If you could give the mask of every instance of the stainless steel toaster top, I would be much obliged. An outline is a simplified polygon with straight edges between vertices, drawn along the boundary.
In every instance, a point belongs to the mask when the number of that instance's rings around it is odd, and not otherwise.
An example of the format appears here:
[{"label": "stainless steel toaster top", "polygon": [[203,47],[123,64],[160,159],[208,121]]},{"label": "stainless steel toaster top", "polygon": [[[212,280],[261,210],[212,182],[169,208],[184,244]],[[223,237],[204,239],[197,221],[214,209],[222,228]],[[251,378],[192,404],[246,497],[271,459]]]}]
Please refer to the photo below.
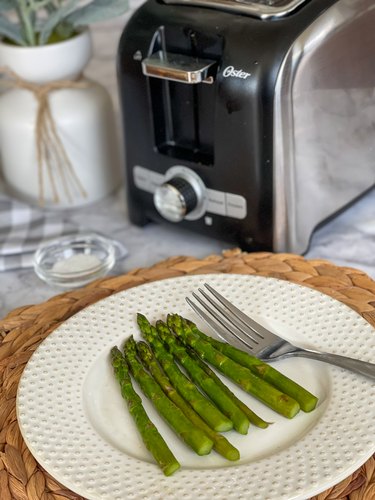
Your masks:
[{"label": "stainless steel toaster top", "polygon": [[162,0],[168,4],[184,4],[208,7],[250,15],[262,19],[277,18],[285,16],[291,13],[309,0]]}]

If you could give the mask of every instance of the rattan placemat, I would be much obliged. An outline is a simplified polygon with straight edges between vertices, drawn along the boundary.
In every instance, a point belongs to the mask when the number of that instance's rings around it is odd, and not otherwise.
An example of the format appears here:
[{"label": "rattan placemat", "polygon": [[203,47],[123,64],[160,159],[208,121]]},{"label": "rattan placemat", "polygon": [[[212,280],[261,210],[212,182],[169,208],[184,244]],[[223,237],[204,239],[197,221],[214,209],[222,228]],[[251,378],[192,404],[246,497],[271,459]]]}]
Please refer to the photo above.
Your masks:
[{"label": "rattan placemat", "polygon": [[[101,279],[79,290],[63,293],[41,304],[22,307],[11,312],[0,323],[1,344],[0,349],[0,499],[39,500],[83,499],[58,483],[36,462],[23,441],[16,419],[16,395],[19,379],[28,360],[35,349],[58,325],[83,308],[109,295],[144,283],[187,274],[224,273],[254,274],[278,278],[309,286],[329,295],[353,308],[375,327],[375,282],[362,272],[351,268],[338,267],[324,260],[308,260],[292,254],[246,253],[235,248],[220,255],[212,255],[202,259],[181,256],[168,259],[148,268],[138,268],[124,275]],[[314,500],[342,499],[359,500],[375,500],[375,455],[352,475],[334,487],[315,497]]]}]

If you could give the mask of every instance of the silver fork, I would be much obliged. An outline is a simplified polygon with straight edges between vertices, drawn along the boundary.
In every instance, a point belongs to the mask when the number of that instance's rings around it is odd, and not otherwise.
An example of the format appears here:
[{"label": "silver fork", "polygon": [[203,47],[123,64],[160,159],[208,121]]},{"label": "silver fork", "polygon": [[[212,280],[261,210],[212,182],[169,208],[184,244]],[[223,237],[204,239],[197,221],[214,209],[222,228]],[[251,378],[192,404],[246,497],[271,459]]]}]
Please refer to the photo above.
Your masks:
[{"label": "silver fork", "polygon": [[343,356],[298,347],[283,339],[270,331],[245,314],[214,289],[206,282],[205,287],[210,294],[199,288],[199,292],[205,299],[195,293],[191,294],[202,307],[200,307],[186,296],[186,300],[190,306],[222,339],[235,346],[252,354],[265,361],[271,361],[285,357],[300,356],[314,359],[332,364],[347,369],[375,380],[375,364]]}]

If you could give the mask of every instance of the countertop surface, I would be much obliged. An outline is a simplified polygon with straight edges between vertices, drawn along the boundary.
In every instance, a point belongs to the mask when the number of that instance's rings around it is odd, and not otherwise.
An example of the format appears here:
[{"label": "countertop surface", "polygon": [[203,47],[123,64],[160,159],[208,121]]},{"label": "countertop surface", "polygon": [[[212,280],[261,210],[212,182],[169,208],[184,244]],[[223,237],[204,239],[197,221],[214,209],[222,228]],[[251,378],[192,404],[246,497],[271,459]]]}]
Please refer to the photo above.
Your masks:
[{"label": "countertop surface", "polygon": [[[111,274],[124,273],[136,267],[146,267],[170,256],[179,255],[189,255],[201,257],[214,253],[219,253],[232,246],[227,243],[213,240],[183,230],[177,227],[150,224],[143,228],[133,226],[128,220],[124,188],[120,187],[113,195],[93,205],[70,210],[63,216],[89,230],[98,231],[123,243],[128,251],[128,256],[116,264]],[[326,259],[338,265],[353,267],[362,270],[375,279],[375,189],[373,189],[349,208],[318,229],[313,235],[310,246],[304,257]],[[115,56],[119,37],[128,15],[121,19],[111,22],[97,25],[93,28],[94,56],[85,74],[99,81],[108,89],[113,99],[115,110],[119,114],[115,67]],[[63,291],[51,287],[40,280],[31,268],[0,273],[0,318],[19,306],[39,303]]]}]

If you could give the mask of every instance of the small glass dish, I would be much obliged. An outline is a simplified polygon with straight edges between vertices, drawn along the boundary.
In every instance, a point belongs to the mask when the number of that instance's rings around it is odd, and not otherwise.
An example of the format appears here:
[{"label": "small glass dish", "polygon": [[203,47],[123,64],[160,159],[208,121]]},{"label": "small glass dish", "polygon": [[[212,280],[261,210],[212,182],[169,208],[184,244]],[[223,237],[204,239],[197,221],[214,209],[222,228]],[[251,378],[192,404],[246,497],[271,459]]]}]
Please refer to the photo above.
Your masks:
[{"label": "small glass dish", "polygon": [[39,278],[51,285],[62,288],[77,288],[85,285],[92,281],[105,275],[113,268],[116,260],[116,250],[114,242],[107,238],[91,233],[64,237],[52,240],[37,250],[34,255],[34,269]]}]

